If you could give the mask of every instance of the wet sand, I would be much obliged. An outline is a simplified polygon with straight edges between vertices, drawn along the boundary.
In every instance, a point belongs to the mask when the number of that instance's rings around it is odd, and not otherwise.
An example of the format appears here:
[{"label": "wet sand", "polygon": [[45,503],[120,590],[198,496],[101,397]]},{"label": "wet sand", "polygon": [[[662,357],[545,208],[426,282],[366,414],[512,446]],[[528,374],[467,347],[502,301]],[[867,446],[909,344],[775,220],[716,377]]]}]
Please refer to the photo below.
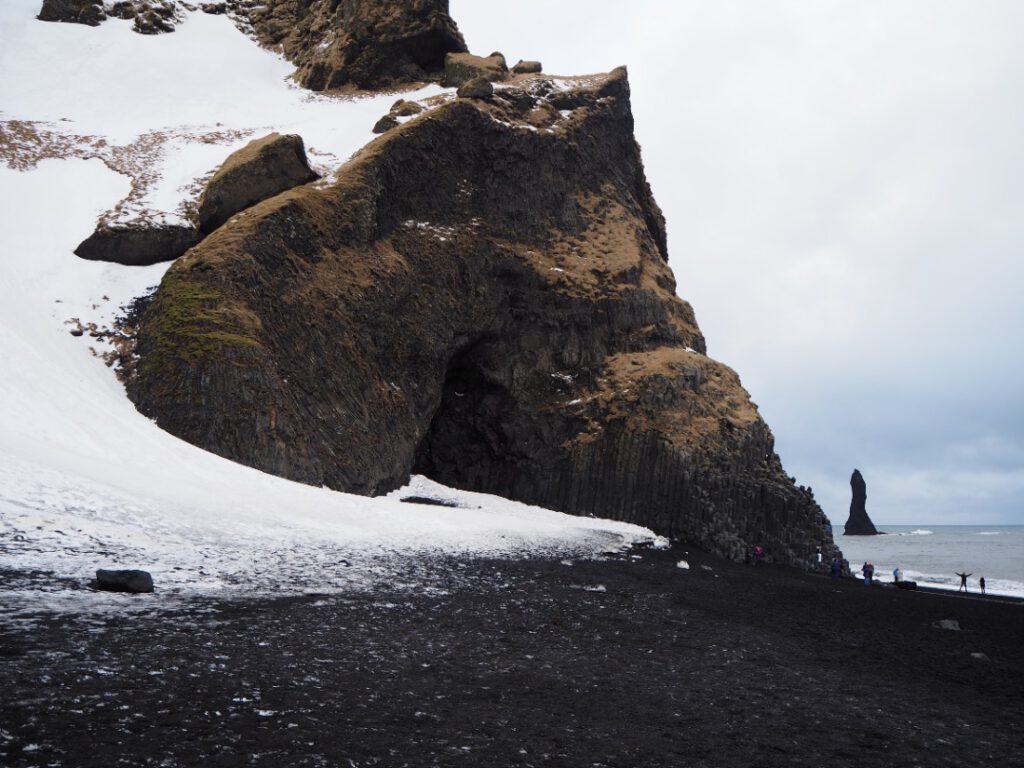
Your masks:
[{"label": "wet sand", "polygon": [[[1024,735],[1024,603],[936,592],[908,592],[774,567],[729,564],[684,547],[567,565],[555,560],[453,562],[448,594],[384,594],[222,602],[199,600],[162,615],[104,618],[40,617],[33,629],[0,624],[0,764],[7,766],[632,766],[983,766],[1020,764]],[[956,619],[961,631],[936,629],[934,621]]]}]

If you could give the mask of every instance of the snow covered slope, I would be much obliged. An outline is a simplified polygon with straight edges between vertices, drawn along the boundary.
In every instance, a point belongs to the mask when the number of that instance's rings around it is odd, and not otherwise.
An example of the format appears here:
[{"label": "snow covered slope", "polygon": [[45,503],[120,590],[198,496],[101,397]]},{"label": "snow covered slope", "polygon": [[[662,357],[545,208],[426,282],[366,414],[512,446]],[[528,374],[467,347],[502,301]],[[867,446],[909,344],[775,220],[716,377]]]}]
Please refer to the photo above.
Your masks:
[{"label": "snow covered slope", "polygon": [[[354,589],[386,582],[429,583],[430,556],[514,555],[541,551],[586,554],[654,537],[648,530],[616,522],[577,518],[492,497],[444,489],[421,478],[387,498],[369,499],[291,483],[207,454],[166,434],[136,412],[103,359],[100,341],[68,332],[79,324],[106,327],[122,306],[158,283],[166,266],[135,268],[79,260],[71,250],[93,230],[99,216],[181,219],[183,206],[224,157],[253,137],[275,130],[303,135],[315,168],[328,173],[373,137],[369,129],[397,97],[339,100],[310,95],[287,82],[292,66],[248,41],[225,17],[194,13],[171,35],[147,37],[130,32],[130,23],[111,19],[97,28],[35,21],[40,0],[3,0],[0,14],[0,366],[0,616],[47,607],[59,610],[126,605],[124,598],[75,590],[99,567],[140,567],[151,571],[162,594]],[[400,495],[446,498],[458,507],[402,503]],[[412,96],[420,99],[442,93],[433,86]]]}]

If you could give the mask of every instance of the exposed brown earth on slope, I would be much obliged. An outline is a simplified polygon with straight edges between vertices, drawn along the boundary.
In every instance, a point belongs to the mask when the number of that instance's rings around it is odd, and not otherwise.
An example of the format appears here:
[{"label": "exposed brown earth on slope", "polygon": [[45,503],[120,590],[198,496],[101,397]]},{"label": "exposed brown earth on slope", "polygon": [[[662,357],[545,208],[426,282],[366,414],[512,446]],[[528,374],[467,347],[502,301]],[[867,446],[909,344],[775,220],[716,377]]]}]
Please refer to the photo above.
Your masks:
[{"label": "exposed brown earth on slope", "polygon": [[177,436],[233,460],[302,482],[365,494],[383,493],[403,484],[414,469],[453,486],[503,495],[563,510],[628,520],[695,541],[733,558],[753,543],[765,543],[780,561],[808,565],[817,547],[834,547],[825,517],[806,491],[794,487],[774,453],[772,436],[732,370],[708,358],[690,305],[678,298],[667,260],[664,220],[649,190],[635,140],[625,70],[564,84],[541,76],[521,78],[488,101],[455,99],[417,115],[369,145],[325,188],[301,187],[260,203],[211,235],[170,269],[140,327],[138,373],[128,388],[139,409]]}]

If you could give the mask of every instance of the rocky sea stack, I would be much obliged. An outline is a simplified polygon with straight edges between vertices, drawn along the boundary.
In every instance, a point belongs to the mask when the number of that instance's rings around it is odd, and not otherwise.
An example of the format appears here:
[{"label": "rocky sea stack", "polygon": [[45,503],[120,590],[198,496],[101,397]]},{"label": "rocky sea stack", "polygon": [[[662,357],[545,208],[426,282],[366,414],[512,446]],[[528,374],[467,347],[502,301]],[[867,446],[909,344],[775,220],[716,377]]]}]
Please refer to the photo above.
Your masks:
[{"label": "rocky sea stack", "polygon": [[565,511],[637,522],[734,558],[757,542],[778,562],[811,565],[816,548],[834,549],[826,519],[812,497],[785,475],[768,429],[733,371],[709,358],[690,305],[678,298],[667,258],[665,223],[646,181],[633,129],[626,70],[567,81],[540,75],[520,75],[487,100],[443,96],[366,147],[328,185],[299,187],[261,202],[218,229],[171,267],[143,318],[138,339],[139,364],[128,390],[139,409],[171,433],[217,454],[301,482],[369,495],[391,491],[417,472],[456,487],[493,493]]},{"label": "rocky sea stack", "polygon": [[866,511],[866,484],[859,470],[855,469],[850,480],[852,495],[849,517],[844,528],[844,535],[875,535],[879,533],[870,519]]}]

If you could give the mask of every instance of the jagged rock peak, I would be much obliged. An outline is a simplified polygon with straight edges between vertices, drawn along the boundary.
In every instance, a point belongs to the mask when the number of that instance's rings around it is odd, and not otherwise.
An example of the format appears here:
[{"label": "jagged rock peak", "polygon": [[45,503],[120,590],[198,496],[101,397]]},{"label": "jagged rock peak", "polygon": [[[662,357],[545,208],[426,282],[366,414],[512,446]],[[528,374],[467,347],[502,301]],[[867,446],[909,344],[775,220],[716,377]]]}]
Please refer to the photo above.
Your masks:
[{"label": "jagged rock peak", "polygon": [[127,385],[137,407],[175,435],[230,459],[302,482],[365,494],[384,493],[404,483],[413,470],[460,488],[490,492],[562,510],[637,522],[734,557],[759,542],[776,561],[810,565],[817,547],[833,551],[826,520],[809,494],[794,487],[775,456],[771,434],[732,370],[708,358],[691,307],[677,296],[667,257],[663,217],[647,184],[633,130],[626,71],[620,68],[609,75],[567,79],[523,74],[484,100],[437,96],[357,154],[329,184],[301,186],[265,201],[218,229],[169,269],[139,327],[137,372]]},{"label": "jagged rock peak", "polygon": [[859,470],[855,469],[850,480],[852,495],[849,517],[844,528],[845,535],[877,535],[878,531],[870,519],[866,511],[866,484]]},{"label": "jagged rock peak", "polygon": [[285,55],[298,66],[296,78],[303,86],[317,91],[342,88],[379,89],[398,85],[439,79],[443,73],[445,54],[466,51],[466,45],[455,23],[450,16],[448,0],[394,0],[390,2],[375,0],[269,0],[249,11],[249,19],[260,41],[268,46],[280,46]]}]

